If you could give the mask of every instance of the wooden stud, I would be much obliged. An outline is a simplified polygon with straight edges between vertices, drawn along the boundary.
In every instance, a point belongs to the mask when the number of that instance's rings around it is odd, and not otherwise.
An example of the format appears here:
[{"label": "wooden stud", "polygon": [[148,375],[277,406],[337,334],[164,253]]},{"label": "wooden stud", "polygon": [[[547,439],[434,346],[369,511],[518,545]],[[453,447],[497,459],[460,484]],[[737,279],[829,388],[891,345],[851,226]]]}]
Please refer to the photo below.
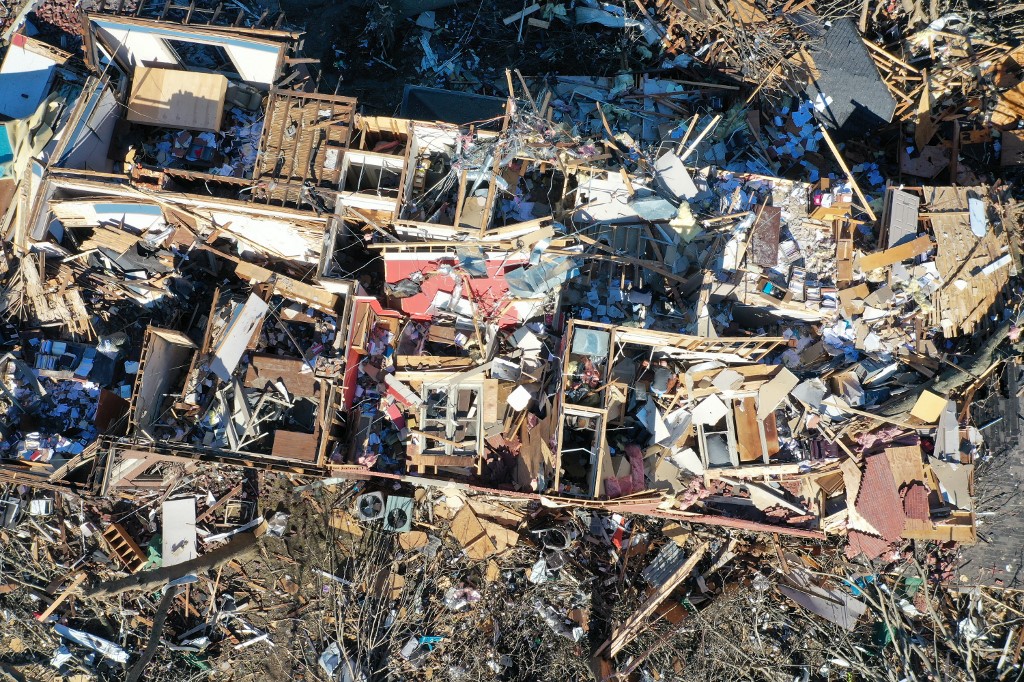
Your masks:
[{"label": "wooden stud", "polygon": [[86,573],[82,572],[77,574],[65,590],[42,612],[35,618],[41,622],[45,622],[63,602],[67,600],[86,579]]}]

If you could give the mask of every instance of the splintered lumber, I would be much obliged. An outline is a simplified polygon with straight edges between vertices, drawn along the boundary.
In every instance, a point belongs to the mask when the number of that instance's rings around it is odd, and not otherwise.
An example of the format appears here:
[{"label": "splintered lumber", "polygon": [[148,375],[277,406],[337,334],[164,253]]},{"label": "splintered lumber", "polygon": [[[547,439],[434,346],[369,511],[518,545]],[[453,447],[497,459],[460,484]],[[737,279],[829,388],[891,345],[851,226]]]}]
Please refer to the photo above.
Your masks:
[{"label": "splintered lumber", "polygon": [[638,635],[642,625],[647,619],[672,592],[688,578],[693,570],[709,548],[709,543],[705,542],[699,545],[679,569],[661,586],[623,623],[613,631],[611,636],[595,654],[599,655],[607,649],[609,657],[614,657]]},{"label": "splintered lumber", "polygon": [[520,11],[506,17],[503,20],[504,25],[508,25],[523,18],[524,17],[538,11],[541,7],[541,5],[536,3]]},{"label": "splintered lumber", "polygon": [[196,522],[198,523],[203,521],[210,517],[215,511],[240,494],[243,488],[244,483],[239,483],[234,488],[217,500],[196,518]]},{"label": "splintered lumber", "polygon": [[876,53],[884,60],[896,64],[912,74],[917,74],[921,71],[901,60],[866,38],[862,38],[864,45]]},{"label": "splintered lumber", "polygon": [[676,274],[656,262],[618,255],[614,249],[586,235],[581,233],[574,235],[577,239],[607,254],[591,254],[589,258],[595,258],[639,266],[657,273],[668,279],[684,284],[688,283],[689,279]]},{"label": "splintered lumber", "polygon": [[45,622],[63,602],[67,600],[76,590],[86,578],[86,574],[83,572],[77,574],[65,590],[41,613],[37,616],[37,620],[41,622]]},{"label": "splintered lumber", "polygon": [[712,120],[691,144],[687,148],[680,156],[681,161],[685,162],[688,157],[692,154],[703,140],[718,124],[722,120],[722,115],[716,115]]},{"label": "splintered lumber", "polygon": [[819,122],[819,128],[826,142],[851,185],[862,205],[863,210],[867,213],[871,221],[875,222],[877,218],[870,206],[868,201],[856,182],[850,170],[837,147],[828,132],[825,126]]}]

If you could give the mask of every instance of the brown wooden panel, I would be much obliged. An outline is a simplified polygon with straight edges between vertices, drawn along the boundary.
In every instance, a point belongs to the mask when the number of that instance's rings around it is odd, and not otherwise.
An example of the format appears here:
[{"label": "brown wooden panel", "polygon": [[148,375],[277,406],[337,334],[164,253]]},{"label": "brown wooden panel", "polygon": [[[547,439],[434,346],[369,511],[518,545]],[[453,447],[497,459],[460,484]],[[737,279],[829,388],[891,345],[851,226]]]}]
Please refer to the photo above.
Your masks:
[{"label": "brown wooden panel", "polygon": [[318,435],[281,430],[277,430],[274,434],[272,453],[273,456],[309,462],[315,462],[317,454]]},{"label": "brown wooden panel", "polygon": [[303,361],[299,359],[283,357],[260,353],[253,355],[245,377],[245,386],[262,389],[268,382],[273,383],[281,379],[289,392],[296,396],[313,398],[316,393],[316,381],[313,372],[302,373]]},{"label": "brown wooden panel", "polygon": [[767,447],[769,457],[776,455],[781,450],[778,435],[777,422],[776,413],[772,412],[764,421],[765,440]]},{"label": "brown wooden panel", "polygon": [[758,427],[756,404],[756,399],[751,397],[734,400],[734,411],[736,430],[737,445],[740,463],[747,463],[759,461],[762,457],[762,451],[760,431]]}]

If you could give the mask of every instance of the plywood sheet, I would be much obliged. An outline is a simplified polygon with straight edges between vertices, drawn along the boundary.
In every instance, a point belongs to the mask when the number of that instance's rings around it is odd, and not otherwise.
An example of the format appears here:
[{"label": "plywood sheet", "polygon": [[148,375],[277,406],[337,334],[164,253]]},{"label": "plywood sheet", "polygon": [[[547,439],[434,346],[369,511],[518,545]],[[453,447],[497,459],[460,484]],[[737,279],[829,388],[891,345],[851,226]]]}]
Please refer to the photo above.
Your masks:
[{"label": "plywood sheet", "polygon": [[904,173],[923,178],[934,178],[950,165],[949,151],[942,147],[929,145],[922,148],[920,155],[912,158],[903,147],[900,151],[900,170]]},{"label": "plywood sheet", "polygon": [[312,371],[302,372],[304,362],[299,359],[276,356],[263,353],[253,355],[247,370],[245,378],[245,386],[263,389],[267,383],[274,384],[280,379],[292,396],[307,397],[311,398],[316,396],[316,380]]},{"label": "plywood sheet", "polygon": [[948,401],[947,398],[925,390],[920,395],[911,411],[911,416],[916,417],[926,424],[936,424]]},{"label": "plywood sheet", "polygon": [[862,271],[867,272],[882,267],[889,266],[910,259],[927,252],[931,247],[931,239],[925,235],[911,241],[884,251],[868,254],[861,258],[860,265]]},{"label": "plywood sheet", "polygon": [[924,192],[937,248],[935,263],[944,284],[936,296],[936,310],[929,323],[940,325],[947,337],[971,334],[996,303],[1009,281],[1009,269],[1002,268],[986,275],[981,270],[1000,258],[1009,249],[1006,232],[991,225],[983,238],[979,238],[972,232],[967,211],[969,196],[986,196],[985,188],[943,187],[925,187]]},{"label": "plywood sheet", "polygon": [[313,434],[281,430],[276,430],[273,434],[273,445],[272,456],[311,462],[316,462],[317,456],[318,434]]},{"label": "plywood sheet", "polygon": [[135,70],[126,118],[131,122],[155,126],[198,131],[220,131],[228,80],[223,74],[202,73],[138,66]]},{"label": "plywood sheet", "polygon": [[456,539],[463,547],[467,557],[477,560],[482,560],[496,551],[496,547],[486,533],[480,521],[469,505],[464,505],[456,515],[451,524],[451,532]]},{"label": "plywood sheet", "polygon": [[734,414],[736,426],[736,436],[740,463],[746,463],[760,461],[763,456],[761,434],[758,425],[756,399],[752,397],[737,400],[734,404]]},{"label": "plywood sheet", "polygon": [[764,420],[771,415],[799,383],[799,379],[784,366],[774,378],[759,387],[757,402],[757,417]]},{"label": "plywood sheet", "polygon": [[482,390],[483,403],[482,416],[484,425],[499,421],[498,407],[499,403],[498,401],[499,383],[498,379],[485,379],[483,382],[483,392]]},{"label": "plywood sheet", "polygon": [[769,457],[778,454],[781,448],[778,436],[777,419],[776,414],[773,413],[763,420],[763,424],[765,436],[765,444]]},{"label": "plywood sheet", "polygon": [[1001,151],[1000,162],[1002,167],[1019,166],[1024,164],[1024,131],[1004,131],[1001,136]]},{"label": "plywood sheet", "polygon": [[852,316],[862,313],[864,308],[863,301],[870,293],[869,289],[866,284],[862,283],[846,289],[839,290],[838,294],[842,308],[848,315]]},{"label": "plywood sheet", "polygon": [[898,487],[915,481],[926,482],[924,463],[920,446],[912,446],[887,448],[884,453],[889,461],[891,472]]},{"label": "plywood sheet", "polygon": [[1024,82],[1015,87],[1007,90],[1001,94],[991,115],[991,121],[994,126],[1009,126],[1018,121],[1024,112]]}]

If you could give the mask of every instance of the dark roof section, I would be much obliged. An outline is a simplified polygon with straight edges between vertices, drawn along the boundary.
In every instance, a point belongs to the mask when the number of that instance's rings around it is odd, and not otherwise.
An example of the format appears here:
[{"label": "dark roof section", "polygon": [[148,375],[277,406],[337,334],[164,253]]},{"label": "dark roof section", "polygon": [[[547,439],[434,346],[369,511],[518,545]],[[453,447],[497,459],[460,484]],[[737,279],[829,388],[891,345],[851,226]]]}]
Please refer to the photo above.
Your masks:
[{"label": "dark roof section", "polygon": [[818,114],[822,122],[837,131],[837,138],[861,133],[892,121],[897,103],[882,80],[852,20],[842,19],[834,22],[820,45],[810,52],[820,76],[806,88],[807,97],[816,102],[820,93],[832,99],[825,111]]},{"label": "dark roof section", "polygon": [[405,85],[400,112],[401,118],[425,121],[437,121],[460,125],[488,121],[492,121],[486,125],[481,124],[477,127],[493,130],[501,130],[501,119],[505,113],[506,100],[502,98],[410,85]]}]

